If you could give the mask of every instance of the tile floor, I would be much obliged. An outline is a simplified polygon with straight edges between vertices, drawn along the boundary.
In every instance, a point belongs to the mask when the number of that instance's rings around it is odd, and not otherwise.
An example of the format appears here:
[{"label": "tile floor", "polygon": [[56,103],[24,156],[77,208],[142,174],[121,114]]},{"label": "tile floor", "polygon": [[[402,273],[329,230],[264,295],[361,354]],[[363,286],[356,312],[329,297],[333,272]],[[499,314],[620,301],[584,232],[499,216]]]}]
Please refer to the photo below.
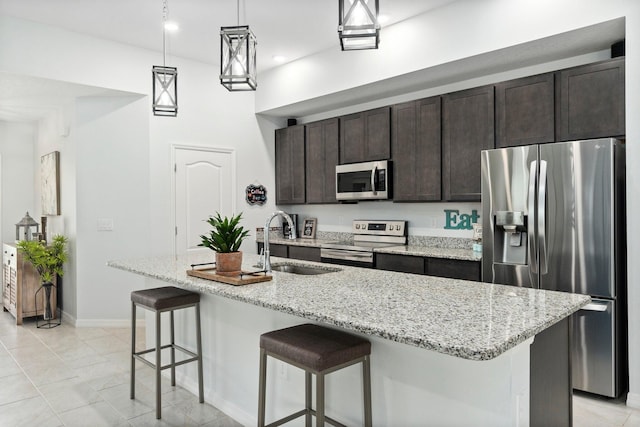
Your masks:
[{"label": "tile floor", "polygon": [[[138,362],[136,401],[129,400],[129,360],[130,328],[77,328],[64,324],[52,329],[37,329],[34,322],[27,319],[23,326],[16,326],[14,318],[8,312],[0,312],[0,427],[111,426],[208,426],[234,427],[241,425],[209,404],[198,405],[197,397],[184,389],[171,387],[168,380],[163,380],[163,420],[155,420],[153,371]],[[640,427],[640,411],[629,408],[621,402],[595,398],[582,394],[574,396],[574,427]],[[138,330],[138,338],[144,346],[144,331]]]},{"label": "tile floor", "polygon": [[[179,387],[172,388],[169,380],[163,380],[162,420],[155,420],[154,371],[138,361],[136,379],[136,400],[129,400],[130,340],[130,328],[77,328],[64,324],[52,329],[37,329],[34,321],[27,318],[22,326],[15,326],[15,320],[8,312],[0,311],[0,427],[111,426],[208,426],[236,427],[241,425],[209,404],[199,404],[196,396]],[[144,349],[144,331],[139,330],[137,336]]]}]

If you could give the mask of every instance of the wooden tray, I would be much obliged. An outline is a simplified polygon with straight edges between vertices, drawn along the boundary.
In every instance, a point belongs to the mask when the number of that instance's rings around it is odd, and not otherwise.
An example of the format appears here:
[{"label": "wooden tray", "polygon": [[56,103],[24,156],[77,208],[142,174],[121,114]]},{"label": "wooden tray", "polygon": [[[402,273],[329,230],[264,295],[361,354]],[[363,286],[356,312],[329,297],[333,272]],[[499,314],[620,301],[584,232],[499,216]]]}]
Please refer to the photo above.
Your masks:
[{"label": "wooden tray", "polygon": [[272,276],[262,272],[258,274],[251,274],[251,272],[243,272],[243,276],[223,276],[215,273],[216,269],[214,266],[214,268],[194,269],[190,269],[186,271],[187,275],[209,280],[220,282],[237,286],[263,282],[272,280]]}]

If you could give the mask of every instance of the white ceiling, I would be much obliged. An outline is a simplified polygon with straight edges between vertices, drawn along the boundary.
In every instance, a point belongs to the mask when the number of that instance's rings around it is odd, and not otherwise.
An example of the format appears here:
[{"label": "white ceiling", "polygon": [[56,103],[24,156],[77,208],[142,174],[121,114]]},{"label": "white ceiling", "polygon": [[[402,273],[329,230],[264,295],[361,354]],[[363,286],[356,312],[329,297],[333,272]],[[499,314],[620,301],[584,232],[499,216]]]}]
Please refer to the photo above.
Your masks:
[{"label": "white ceiling", "polygon": [[[65,28],[70,30],[158,51],[162,51],[162,0],[0,0],[0,13]],[[337,33],[338,17],[338,0],[239,0],[240,25],[248,24],[256,36],[258,43],[258,72],[279,65],[273,61],[273,55],[283,55],[289,61],[327,49],[340,49]],[[169,34],[167,38],[167,64],[172,54],[208,63],[219,64],[219,31],[221,26],[232,26],[238,23],[237,0],[168,0],[169,19],[178,23],[180,27],[178,32]],[[456,0],[380,0],[380,13],[389,16],[389,21],[382,25],[390,25]]]}]

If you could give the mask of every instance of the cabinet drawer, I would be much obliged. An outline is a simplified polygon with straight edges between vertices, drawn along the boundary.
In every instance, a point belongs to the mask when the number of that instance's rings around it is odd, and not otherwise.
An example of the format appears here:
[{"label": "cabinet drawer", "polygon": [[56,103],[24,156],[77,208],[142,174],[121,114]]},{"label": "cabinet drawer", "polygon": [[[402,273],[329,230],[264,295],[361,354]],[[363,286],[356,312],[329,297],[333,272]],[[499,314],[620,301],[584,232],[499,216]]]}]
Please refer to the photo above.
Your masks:
[{"label": "cabinet drawer", "polygon": [[295,246],[289,246],[288,250],[289,252],[289,258],[303,260],[318,262],[321,262],[320,248],[311,247]]},{"label": "cabinet drawer", "polygon": [[424,274],[425,268],[424,258],[420,257],[404,255],[386,254],[376,254],[376,269],[419,274]]},{"label": "cabinet drawer", "polygon": [[[287,245],[275,244],[271,244],[269,245],[270,249],[270,256],[274,256],[279,257],[288,258],[288,247]],[[258,252],[259,254],[263,251],[264,247],[264,243],[260,242],[258,244]]]},{"label": "cabinet drawer", "polygon": [[479,281],[481,280],[480,271],[480,262],[474,261],[458,260],[434,258],[426,258],[426,274],[434,276],[457,279]]}]

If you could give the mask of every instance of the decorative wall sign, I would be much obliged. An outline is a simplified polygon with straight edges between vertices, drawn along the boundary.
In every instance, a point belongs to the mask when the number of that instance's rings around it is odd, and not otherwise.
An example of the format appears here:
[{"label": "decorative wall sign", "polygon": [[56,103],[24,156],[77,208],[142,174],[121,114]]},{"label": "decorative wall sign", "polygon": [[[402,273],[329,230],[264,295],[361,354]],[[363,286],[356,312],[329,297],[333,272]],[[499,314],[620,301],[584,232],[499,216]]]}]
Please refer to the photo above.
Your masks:
[{"label": "decorative wall sign", "polygon": [[267,199],[267,191],[266,187],[262,185],[251,184],[247,186],[245,192],[246,196],[246,200],[249,205],[262,205],[266,203]]},{"label": "decorative wall sign", "polygon": [[42,215],[60,215],[60,192],[59,157],[59,151],[54,151],[54,152],[41,156],[41,203]]},{"label": "decorative wall sign", "polygon": [[478,222],[480,217],[475,209],[473,210],[471,214],[460,214],[460,210],[452,210],[446,209],[444,210],[446,217],[446,223],[444,229],[451,230],[473,230],[473,224]]}]

